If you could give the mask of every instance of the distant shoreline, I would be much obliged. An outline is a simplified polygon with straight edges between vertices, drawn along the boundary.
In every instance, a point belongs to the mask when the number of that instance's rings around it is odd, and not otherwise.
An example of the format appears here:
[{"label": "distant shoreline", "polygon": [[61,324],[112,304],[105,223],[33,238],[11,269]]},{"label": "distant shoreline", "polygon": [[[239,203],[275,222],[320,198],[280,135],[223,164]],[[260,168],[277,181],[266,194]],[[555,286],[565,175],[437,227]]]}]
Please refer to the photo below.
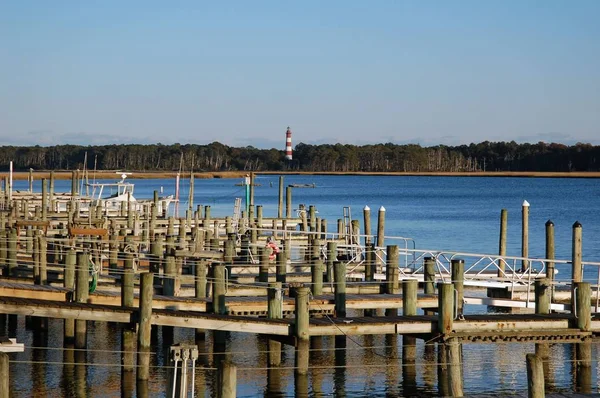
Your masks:
[{"label": "distant shoreline", "polygon": [[[322,172],[300,171],[261,171],[254,174],[259,175],[321,175],[344,176],[423,176],[446,177],[508,177],[531,178],[600,178],[600,172],[510,172],[506,171],[498,172]],[[241,178],[247,175],[250,171],[226,171],[222,172],[194,172],[194,177],[200,179],[225,178]],[[177,172],[134,172],[128,178],[143,179],[159,179],[176,178]],[[97,171],[88,173],[88,179],[112,179],[119,180],[121,171]],[[57,180],[71,179],[72,171],[55,171],[53,177]],[[50,179],[50,171],[33,171],[34,181],[44,178]],[[13,172],[13,180],[27,180],[30,172]],[[181,173],[181,178],[189,178],[190,172]],[[8,172],[0,172],[0,178],[8,177]]]}]

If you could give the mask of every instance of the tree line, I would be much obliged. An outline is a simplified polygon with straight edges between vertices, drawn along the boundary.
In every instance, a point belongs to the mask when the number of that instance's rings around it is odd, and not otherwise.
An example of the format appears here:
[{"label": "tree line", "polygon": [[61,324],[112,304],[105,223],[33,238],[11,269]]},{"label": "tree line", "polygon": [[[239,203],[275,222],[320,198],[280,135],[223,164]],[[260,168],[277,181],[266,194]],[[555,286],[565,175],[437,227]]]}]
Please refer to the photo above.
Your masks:
[{"label": "tree line", "polygon": [[290,170],[336,172],[447,172],[482,171],[553,171],[557,172],[580,171],[600,171],[600,146],[582,143],[571,145],[540,142],[536,144],[509,142],[485,142],[454,146],[441,145],[426,147],[414,144],[400,145],[391,143],[370,145],[330,144],[313,145],[301,143],[294,148],[292,161],[286,160],[284,151],[277,149],[258,149],[254,147],[230,147],[217,142],[206,145],[179,144],[165,145],[161,144],[143,145],[132,144],[95,146],[60,145],[44,147],[40,146],[0,146],[0,169],[7,170],[11,160],[15,170],[71,170],[80,169],[148,171],[222,171],[237,170],[260,171],[283,171]]}]

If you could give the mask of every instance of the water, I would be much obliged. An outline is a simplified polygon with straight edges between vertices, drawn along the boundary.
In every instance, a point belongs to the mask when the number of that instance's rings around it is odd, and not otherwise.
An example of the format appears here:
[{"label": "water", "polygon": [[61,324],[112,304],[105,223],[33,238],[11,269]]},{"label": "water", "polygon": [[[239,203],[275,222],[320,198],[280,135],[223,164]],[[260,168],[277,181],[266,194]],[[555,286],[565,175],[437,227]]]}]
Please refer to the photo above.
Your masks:
[{"label": "water", "polygon": [[[315,205],[321,218],[328,219],[328,230],[335,231],[344,206],[350,206],[353,218],[363,220],[362,209],[366,204],[371,208],[372,228],[376,228],[378,208],[386,208],[386,235],[413,238],[418,249],[497,254],[500,209],[507,208],[509,213],[507,255],[521,255],[521,205],[524,199],[530,203],[530,257],[544,257],[545,222],[550,219],[555,223],[556,258],[570,260],[572,224],[577,220],[583,224],[583,261],[600,262],[600,185],[596,179],[433,177],[317,176],[285,176],[285,184],[316,183],[316,188],[293,188],[294,209],[300,203]],[[401,366],[402,350],[401,338],[391,339],[385,336],[348,337],[345,350],[335,350],[333,339],[323,338],[311,354],[311,364],[305,392],[314,397],[335,396],[433,396],[439,394],[435,351],[431,352],[418,339],[415,369]],[[94,365],[65,366],[60,362],[69,362],[62,349],[62,321],[51,320],[48,341],[33,341],[32,332],[25,329],[20,317],[17,339],[28,347],[25,353],[11,355],[11,360],[24,361],[11,363],[11,379],[14,396],[121,396],[120,353],[120,329],[118,325],[90,322],[88,347],[94,350],[87,353],[85,361]],[[504,344],[463,344],[465,394],[523,394],[526,390],[525,354],[535,351],[535,344],[508,343]],[[229,337],[228,348],[238,368],[238,396],[294,396],[304,384],[302,379],[294,381],[294,355],[292,347],[284,348],[282,369],[278,376],[266,369],[266,342],[257,336],[233,333]],[[235,196],[244,198],[244,187],[234,186],[240,180],[220,179],[195,179],[194,205],[210,205],[214,216],[231,215]],[[548,389],[555,392],[574,392],[578,372],[573,363],[575,347],[568,344],[553,344],[550,348]],[[197,394],[211,396],[214,392],[214,354],[210,333],[201,347],[201,368],[197,373]],[[263,205],[265,218],[277,215],[278,176],[257,176],[254,203]],[[163,396],[168,376],[164,367],[166,355],[160,333],[153,358],[149,386],[150,396]],[[154,190],[163,187],[164,194],[174,193],[174,180],[132,180],[136,185],[136,198],[151,198]],[[175,342],[194,343],[193,330],[176,329]],[[598,366],[592,361],[591,392],[598,393]],[[70,190],[70,181],[56,181],[56,192]],[[594,281],[597,277],[596,270],[588,266],[585,278]],[[182,181],[181,198],[188,197],[187,181]],[[26,181],[16,181],[16,189],[26,189]],[[593,344],[592,358],[597,358],[597,346]],[[187,206],[183,198],[180,211]],[[559,269],[563,276],[569,269]]]}]

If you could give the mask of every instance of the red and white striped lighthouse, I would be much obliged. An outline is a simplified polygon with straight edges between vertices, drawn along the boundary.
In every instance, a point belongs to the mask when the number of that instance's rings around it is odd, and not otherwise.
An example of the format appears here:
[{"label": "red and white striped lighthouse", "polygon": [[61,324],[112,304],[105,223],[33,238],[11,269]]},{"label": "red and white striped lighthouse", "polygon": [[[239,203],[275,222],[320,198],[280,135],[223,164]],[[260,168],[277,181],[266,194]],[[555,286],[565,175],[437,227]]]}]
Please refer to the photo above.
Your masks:
[{"label": "red and white striped lighthouse", "polygon": [[289,126],[288,127],[286,133],[286,152],[285,156],[287,160],[292,160],[292,143],[291,139],[292,133]]}]

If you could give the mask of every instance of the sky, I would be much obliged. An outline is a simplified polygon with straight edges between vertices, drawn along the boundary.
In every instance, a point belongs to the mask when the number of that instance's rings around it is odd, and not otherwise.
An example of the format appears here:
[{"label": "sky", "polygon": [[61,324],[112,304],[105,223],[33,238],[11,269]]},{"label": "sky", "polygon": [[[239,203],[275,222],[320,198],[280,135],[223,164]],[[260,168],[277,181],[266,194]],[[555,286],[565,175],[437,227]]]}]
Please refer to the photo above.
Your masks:
[{"label": "sky", "polygon": [[226,145],[284,149],[286,127],[291,126],[293,143],[322,144],[416,143],[423,145],[457,145],[485,141],[600,143],[600,0],[408,1],[197,1],[62,1],[0,0],[0,145],[94,145],[127,143],[202,144],[218,141]]}]

